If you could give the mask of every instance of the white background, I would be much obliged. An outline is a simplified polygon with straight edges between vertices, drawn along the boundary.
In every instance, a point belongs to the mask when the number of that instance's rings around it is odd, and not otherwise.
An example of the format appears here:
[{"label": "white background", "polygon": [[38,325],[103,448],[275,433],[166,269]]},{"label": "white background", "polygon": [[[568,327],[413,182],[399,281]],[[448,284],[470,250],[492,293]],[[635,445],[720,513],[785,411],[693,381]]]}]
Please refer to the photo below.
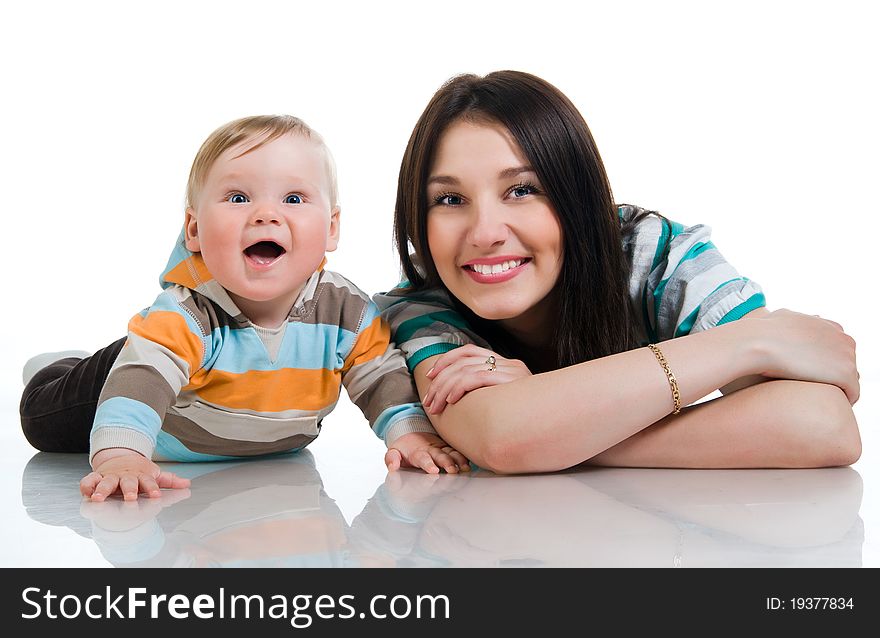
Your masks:
[{"label": "white background", "polygon": [[[21,442],[15,411],[21,388],[20,365],[34,353],[71,348],[94,350],[123,335],[128,319],[156,297],[159,276],[183,218],[184,188],[191,160],[204,138],[220,124],[243,115],[287,112],[304,118],[325,137],[338,162],[343,213],[341,247],[328,264],[370,292],[389,289],[399,277],[390,233],[397,172],[411,128],[434,91],[453,74],[510,68],[532,72],[554,83],[582,110],[602,153],[617,200],[653,208],[680,222],[710,224],[717,247],[742,273],[763,284],[770,309],[784,307],[836,319],[857,339],[865,397],[857,406],[867,450],[877,411],[871,384],[879,380],[874,269],[878,226],[878,18],[873,2],[579,2],[548,0],[540,2],[251,2],[154,2],[139,6],[115,2],[5,2],[0,9],[0,112],[4,123],[0,161],[3,201],[4,330],[0,333],[0,395],[6,439]],[[364,430],[346,423],[337,429],[346,437]],[[19,479],[13,470],[3,487],[15,492]],[[864,461],[856,466],[868,484],[870,470]]]}]

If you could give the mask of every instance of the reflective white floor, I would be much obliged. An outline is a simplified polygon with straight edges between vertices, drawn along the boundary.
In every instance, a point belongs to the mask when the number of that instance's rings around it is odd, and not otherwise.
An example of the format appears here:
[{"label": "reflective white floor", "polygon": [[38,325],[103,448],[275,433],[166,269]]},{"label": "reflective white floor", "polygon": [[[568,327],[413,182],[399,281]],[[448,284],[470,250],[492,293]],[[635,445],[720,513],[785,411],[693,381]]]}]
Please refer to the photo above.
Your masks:
[{"label": "reflective white floor", "polygon": [[876,394],[865,387],[857,409],[866,451],[854,467],[817,470],[719,470],[579,469],[553,475],[503,477],[479,471],[467,475],[431,476],[409,471],[386,475],[382,462],[383,446],[371,436],[358,412],[345,401],[325,422],[323,434],[308,452],[280,458],[234,463],[168,465],[193,480],[191,490],[166,492],[158,501],[87,503],[78,494],[78,481],[87,470],[86,456],[37,453],[22,439],[14,406],[5,406],[0,454],[5,469],[0,496],[0,560],[4,566],[652,566],[664,567],[745,566],[880,566],[880,510],[876,496],[880,488],[874,430],[877,415]]}]

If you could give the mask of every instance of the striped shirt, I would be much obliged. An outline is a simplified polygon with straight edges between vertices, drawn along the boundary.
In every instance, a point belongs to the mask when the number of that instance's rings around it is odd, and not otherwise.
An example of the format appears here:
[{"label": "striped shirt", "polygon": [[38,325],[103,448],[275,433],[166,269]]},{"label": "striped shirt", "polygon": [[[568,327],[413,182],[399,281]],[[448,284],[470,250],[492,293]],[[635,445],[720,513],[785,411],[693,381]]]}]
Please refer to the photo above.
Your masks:
[{"label": "striped shirt", "polygon": [[361,409],[376,434],[388,444],[407,432],[434,432],[419,403],[416,389],[401,353],[391,341],[389,327],[367,295],[341,275],[320,268],[309,278],[280,330],[265,330],[251,323],[207,269],[200,255],[187,251],[180,237],[161,280],[165,289],[151,306],[130,320],[127,342],[112,368],[100,396],[91,436],[91,459],[98,450],[114,447],[130,448],[153,460],[206,461],[270,454],[302,449],[318,436],[322,419],[334,409],[343,384],[353,402]]},{"label": "striped shirt", "polygon": [[[649,214],[637,223],[633,230],[623,237],[623,249],[629,265],[629,296],[635,322],[635,334],[642,345],[698,332],[733,321],[766,304],[764,296],[758,284],[742,276],[726,261],[710,239],[711,229],[703,224],[689,227]],[[445,290],[431,289],[415,291],[405,281],[396,288],[373,297],[391,327],[392,336],[405,356],[410,370],[429,357],[447,352],[468,343],[491,349],[491,345],[475,332],[454,309]],[[621,223],[626,223],[644,209],[624,204],[618,211]]]}]

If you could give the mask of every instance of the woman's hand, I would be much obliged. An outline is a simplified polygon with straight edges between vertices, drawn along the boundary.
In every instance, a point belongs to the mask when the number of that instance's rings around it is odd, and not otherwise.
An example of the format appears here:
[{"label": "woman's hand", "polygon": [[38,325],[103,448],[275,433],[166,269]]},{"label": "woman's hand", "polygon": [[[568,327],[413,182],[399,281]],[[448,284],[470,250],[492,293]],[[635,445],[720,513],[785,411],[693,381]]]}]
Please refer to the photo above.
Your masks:
[{"label": "woman's hand", "polygon": [[422,402],[425,410],[433,414],[440,414],[448,404],[454,404],[470,391],[484,387],[498,385],[531,375],[530,371],[522,361],[505,358],[487,349],[469,344],[446,353],[439,357],[432,369],[425,374],[431,380],[431,384]]},{"label": "woman's hand", "polygon": [[761,347],[767,356],[767,362],[762,374],[768,377],[824,383],[838,386],[843,390],[851,405],[857,401],[860,393],[859,376],[856,366],[856,344],[853,338],[846,334],[840,324],[814,315],[808,315],[781,309],[754,319],[755,324],[770,330]]},{"label": "woman's hand", "polygon": [[103,501],[118,490],[122,494],[125,501],[136,500],[139,493],[144,493],[151,498],[157,498],[161,496],[160,488],[185,488],[190,486],[190,479],[183,479],[170,472],[164,472],[154,463],[135,451],[121,448],[98,451],[93,460],[95,470],[83,478],[80,483],[81,493],[93,501]]}]

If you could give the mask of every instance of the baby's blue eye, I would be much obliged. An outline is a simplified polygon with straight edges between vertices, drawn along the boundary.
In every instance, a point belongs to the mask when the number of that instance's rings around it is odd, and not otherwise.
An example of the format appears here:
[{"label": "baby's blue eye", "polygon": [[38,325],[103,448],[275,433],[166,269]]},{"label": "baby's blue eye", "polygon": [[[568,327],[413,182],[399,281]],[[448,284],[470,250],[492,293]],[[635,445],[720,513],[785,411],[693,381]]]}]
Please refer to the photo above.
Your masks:
[{"label": "baby's blue eye", "polygon": [[239,204],[248,202],[247,197],[240,193],[233,193],[226,198],[230,203]]},{"label": "baby's blue eye", "polygon": [[290,194],[284,199],[284,203],[291,204],[298,204],[302,203],[302,198],[298,195],[294,194]]}]

